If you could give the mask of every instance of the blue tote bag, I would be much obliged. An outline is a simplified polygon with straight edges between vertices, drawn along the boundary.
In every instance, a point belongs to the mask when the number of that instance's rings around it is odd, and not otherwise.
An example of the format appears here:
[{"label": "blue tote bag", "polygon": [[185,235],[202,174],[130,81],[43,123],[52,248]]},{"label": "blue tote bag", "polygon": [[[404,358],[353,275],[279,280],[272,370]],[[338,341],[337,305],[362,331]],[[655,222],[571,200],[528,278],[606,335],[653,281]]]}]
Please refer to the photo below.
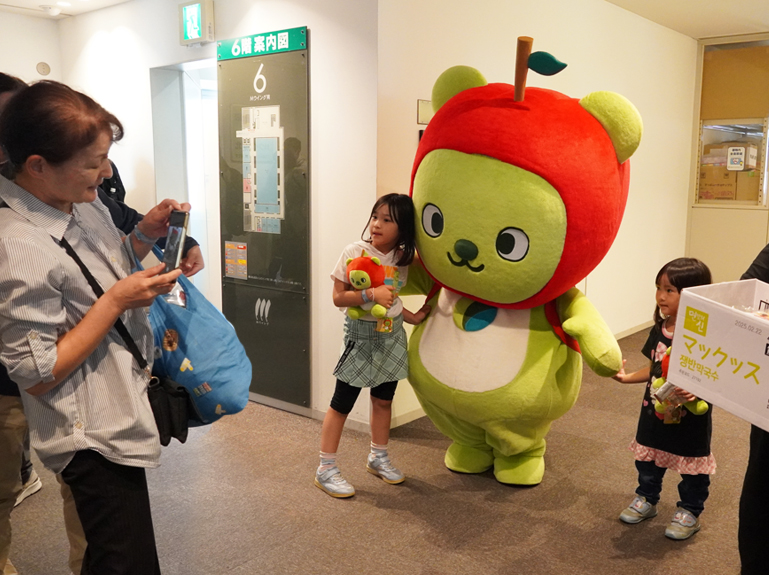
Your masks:
[{"label": "blue tote bag", "polygon": [[[169,378],[186,388],[202,417],[202,421],[190,420],[189,426],[210,424],[223,416],[236,413],[244,409],[248,401],[252,374],[252,366],[234,328],[220,311],[210,303],[184,275],[180,275],[177,281],[184,291],[186,298],[186,308],[167,302],[162,296],[156,297],[150,308],[149,319],[153,329],[155,348],[153,376]],[[162,262],[162,253],[156,245],[152,250]]]}]

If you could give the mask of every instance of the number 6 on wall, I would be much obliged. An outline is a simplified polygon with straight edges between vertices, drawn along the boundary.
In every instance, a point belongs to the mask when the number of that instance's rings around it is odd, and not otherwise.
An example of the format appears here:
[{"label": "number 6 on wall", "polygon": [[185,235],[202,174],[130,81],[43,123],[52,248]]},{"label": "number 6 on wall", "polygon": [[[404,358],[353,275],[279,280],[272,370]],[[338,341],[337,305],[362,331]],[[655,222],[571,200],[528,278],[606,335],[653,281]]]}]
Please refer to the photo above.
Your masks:
[{"label": "number 6 on wall", "polygon": [[[254,89],[257,93],[262,93],[266,88],[266,77],[261,74],[264,64],[262,63],[259,68],[257,73],[254,79],[253,85]],[[261,89],[258,87],[258,83],[261,79],[262,83]]]}]

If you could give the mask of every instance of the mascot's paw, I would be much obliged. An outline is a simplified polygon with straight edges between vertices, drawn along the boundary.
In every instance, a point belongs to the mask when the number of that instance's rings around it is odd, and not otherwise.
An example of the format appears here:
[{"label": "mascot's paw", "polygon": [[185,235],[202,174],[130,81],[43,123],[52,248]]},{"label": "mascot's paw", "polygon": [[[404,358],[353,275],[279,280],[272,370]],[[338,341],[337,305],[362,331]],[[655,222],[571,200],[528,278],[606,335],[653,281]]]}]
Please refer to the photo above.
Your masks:
[{"label": "mascot's paw", "polygon": [[445,455],[445,465],[452,471],[463,473],[481,473],[491,468],[494,463],[494,458],[491,449],[484,450],[466,446],[454,442],[448,449]]},{"label": "mascot's paw", "polygon": [[494,459],[494,475],[498,482],[505,484],[531,486],[538,485],[542,480],[545,469],[544,457],[539,456],[515,455],[513,456],[499,456]]},{"label": "mascot's paw", "polygon": [[385,307],[379,304],[375,304],[371,309],[371,313],[374,317],[378,318],[382,318],[386,316],[387,310]]},{"label": "mascot's paw", "polygon": [[618,346],[615,348],[610,349],[599,357],[591,358],[591,361],[586,360],[590,368],[598,375],[602,377],[611,377],[617,373],[622,367],[622,356]]},{"label": "mascot's paw", "polygon": [[359,319],[368,313],[360,307],[351,307],[347,309],[347,314],[351,319],[355,320]]}]

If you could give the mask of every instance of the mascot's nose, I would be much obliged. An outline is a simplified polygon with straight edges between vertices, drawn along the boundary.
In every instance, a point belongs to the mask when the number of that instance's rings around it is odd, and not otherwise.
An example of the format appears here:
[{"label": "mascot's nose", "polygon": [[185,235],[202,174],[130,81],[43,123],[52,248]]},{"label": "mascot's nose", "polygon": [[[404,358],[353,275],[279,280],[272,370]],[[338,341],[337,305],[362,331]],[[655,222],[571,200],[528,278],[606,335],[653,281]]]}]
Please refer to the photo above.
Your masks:
[{"label": "mascot's nose", "polygon": [[468,261],[473,260],[477,257],[478,253],[478,249],[474,243],[467,240],[461,239],[456,242],[454,247],[455,253],[463,259]]}]

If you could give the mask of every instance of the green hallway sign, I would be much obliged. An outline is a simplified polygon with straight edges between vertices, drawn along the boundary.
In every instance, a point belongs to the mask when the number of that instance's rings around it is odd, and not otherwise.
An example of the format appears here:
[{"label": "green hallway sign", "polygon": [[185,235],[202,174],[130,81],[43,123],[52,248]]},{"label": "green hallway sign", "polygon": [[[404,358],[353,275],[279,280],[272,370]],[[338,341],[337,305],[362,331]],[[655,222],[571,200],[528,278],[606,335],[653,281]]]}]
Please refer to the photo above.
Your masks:
[{"label": "green hallway sign", "polygon": [[305,50],[307,46],[307,27],[300,27],[291,29],[246,36],[240,38],[225,40],[218,43],[217,52],[218,61],[225,60],[299,50]]}]

